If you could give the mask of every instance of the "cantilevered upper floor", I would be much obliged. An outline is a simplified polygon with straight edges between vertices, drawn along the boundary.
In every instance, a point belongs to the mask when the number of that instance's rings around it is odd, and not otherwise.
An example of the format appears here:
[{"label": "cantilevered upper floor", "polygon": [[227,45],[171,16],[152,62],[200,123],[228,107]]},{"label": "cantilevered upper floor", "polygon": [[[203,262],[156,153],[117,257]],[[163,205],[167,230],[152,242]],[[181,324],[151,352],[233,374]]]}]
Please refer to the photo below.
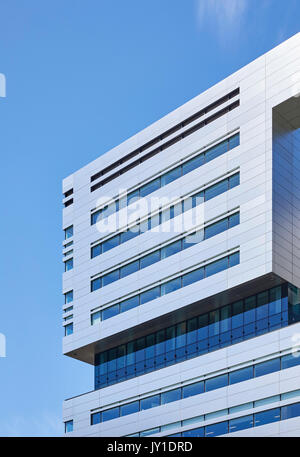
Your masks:
[{"label": "cantilevered upper floor", "polygon": [[201,94],[65,179],[63,183],[63,227],[65,231],[63,289],[65,295],[64,316],[65,334],[63,348],[65,354],[91,364],[96,364],[95,355],[165,328],[220,308],[251,295],[288,283],[300,287],[300,186],[297,177],[300,171],[300,96],[300,33],[293,37]]}]

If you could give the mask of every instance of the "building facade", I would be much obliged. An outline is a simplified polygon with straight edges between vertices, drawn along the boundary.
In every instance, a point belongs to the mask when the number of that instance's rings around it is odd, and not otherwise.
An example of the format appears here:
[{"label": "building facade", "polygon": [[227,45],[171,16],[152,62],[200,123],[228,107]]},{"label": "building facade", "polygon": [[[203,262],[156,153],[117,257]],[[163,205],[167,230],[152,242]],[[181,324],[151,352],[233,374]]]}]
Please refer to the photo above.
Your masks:
[{"label": "building facade", "polygon": [[300,33],[291,38],[65,179],[63,183],[64,273],[63,354],[94,366],[94,390],[65,401],[63,414],[66,436],[300,436],[300,97]]}]

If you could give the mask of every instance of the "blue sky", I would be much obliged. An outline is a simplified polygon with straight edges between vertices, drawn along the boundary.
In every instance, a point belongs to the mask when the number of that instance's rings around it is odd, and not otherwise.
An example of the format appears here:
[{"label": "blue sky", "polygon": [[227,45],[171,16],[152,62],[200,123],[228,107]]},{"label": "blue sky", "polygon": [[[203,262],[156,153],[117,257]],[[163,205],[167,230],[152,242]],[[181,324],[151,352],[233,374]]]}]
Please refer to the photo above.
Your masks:
[{"label": "blue sky", "polygon": [[0,277],[1,284],[0,331],[7,337],[7,357],[0,360],[0,436],[59,436],[63,431],[61,416],[63,399],[93,389],[93,372],[91,367],[61,355],[62,315],[61,275],[62,271],[61,182],[63,178],[220,80],[299,31],[300,8],[298,0],[109,0],[0,0],[0,72],[7,76],[7,98],[0,98],[0,182],[2,215]]}]

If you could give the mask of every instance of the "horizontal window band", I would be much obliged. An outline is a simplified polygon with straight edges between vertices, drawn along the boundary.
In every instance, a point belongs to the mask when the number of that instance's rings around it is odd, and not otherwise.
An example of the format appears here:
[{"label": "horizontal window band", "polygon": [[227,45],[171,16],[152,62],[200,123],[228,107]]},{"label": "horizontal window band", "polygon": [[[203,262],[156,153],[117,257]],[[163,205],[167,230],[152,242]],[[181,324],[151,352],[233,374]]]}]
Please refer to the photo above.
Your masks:
[{"label": "horizontal window band", "polygon": [[[241,368],[229,367],[213,374],[203,375],[197,379],[194,379],[184,383],[185,382],[174,384],[166,388],[158,389],[139,395],[130,397],[122,401],[116,401],[112,403],[91,409],[91,414],[98,413],[136,402],[149,399],[152,397],[176,390],[181,389],[182,391],[181,399],[187,398],[190,396],[198,395],[195,390],[192,394],[192,388],[196,387],[202,383],[204,385],[204,389],[203,393],[205,393],[205,382],[213,380],[221,379],[221,376],[228,376],[228,385],[236,384],[238,382],[232,382],[233,378],[238,379],[237,375],[244,373],[247,371],[253,375],[250,379],[255,379],[255,366],[263,367],[262,363],[258,359],[254,359],[246,366]],[[271,366],[276,367],[277,360],[280,359],[280,371],[287,368],[300,365],[300,349],[298,346],[297,351],[290,347],[287,353],[281,355],[279,350],[278,356],[264,360],[266,362],[265,366],[270,368]],[[183,393],[189,391],[189,395],[183,395]],[[240,382],[246,380],[242,376]],[[276,361],[268,365],[267,363],[276,360]],[[291,364],[291,361],[295,362],[295,366]],[[218,389],[219,387],[214,386]]]},{"label": "horizontal window band", "polygon": [[[170,244],[183,238],[188,236],[192,236],[196,232],[204,229],[207,225],[212,225],[218,222],[235,214],[240,212],[240,208],[241,207],[237,206],[233,208],[194,227],[190,230],[181,233],[171,238],[167,241],[161,242],[147,250],[143,250],[143,252],[127,258],[126,261],[120,262],[114,266],[120,268],[122,267],[149,254],[149,255],[158,249],[165,247]],[[99,273],[94,274],[89,278],[93,279],[109,272],[116,268],[111,267],[110,268]],[[91,245],[91,251],[94,246],[95,245]]]},{"label": "horizontal window band", "polygon": [[240,184],[240,172],[236,172],[221,180],[212,185],[205,187],[203,190],[197,191],[186,197],[174,204],[161,210],[136,224],[117,234],[112,236],[97,244],[92,246],[92,258],[93,258],[126,242],[145,232],[153,229],[157,232],[157,227],[163,223],[173,219],[177,216],[184,213],[189,210],[195,208],[201,204],[227,191],[232,189]]},{"label": "horizontal window band", "polygon": [[[95,389],[102,388],[206,354],[294,324],[300,320],[300,316],[294,301],[291,297],[291,291],[296,288],[292,285],[286,283],[231,303],[197,316],[153,332],[95,355]],[[260,375],[268,373],[267,367],[272,372],[277,362],[273,360],[279,352],[271,355],[273,359],[263,357],[256,360],[258,370]],[[235,373],[239,372],[239,378],[247,379],[249,364],[241,364],[235,367]],[[209,373],[205,376],[204,380],[213,375],[219,380],[223,379],[222,369],[217,373]],[[235,374],[231,374],[233,382],[239,382]],[[290,363],[294,363],[295,358],[292,353]],[[286,355],[286,351],[281,351],[282,355]]]},{"label": "horizontal window band", "polygon": [[[230,419],[220,422],[214,422],[208,425],[204,425],[196,428],[190,429],[170,435],[166,435],[169,437],[183,437],[187,438],[196,437],[214,437],[252,428],[300,416],[300,402],[296,402],[287,405],[270,408],[259,412],[245,414],[236,418]],[[148,436],[166,431],[166,426],[161,426],[136,433],[133,435],[125,435],[130,436],[143,437]],[[203,421],[211,420],[208,413]],[[225,409],[222,415],[226,415],[226,410],[230,415],[229,409]],[[181,424],[180,428],[185,426],[184,421],[179,421]]]},{"label": "horizontal window band", "polygon": [[207,278],[212,275],[228,269],[240,263],[239,251],[233,253],[198,268],[191,270],[184,274],[176,277],[144,291],[107,308],[91,315],[91,324],[93,325],[101,321],[112,317],[153,300],[199,281]]},{"label": "horizontal window band", "polygon": [[112,214],[128,206],[133,202],[148,195],[185,175],[190,172],[196,169],[238,146],[240,143],[240,136],[238,132],[222,141],[194,156],[188,160],[170,169],[166,172],[154,178],[143,185],[131,191],[123,197],[119,198],[115,197],[112,202],[107,204],[102,208],[91,213],[91,225],[96,224],[98,220],[108,217]]},{"label": "horizontal window band", "polygon": [[99,276],[93,280],[100,280],[100,288],[126,277],[166,258],[181,252],[186,249],[210,238],[218,234],[222,233],[239,224],[239,211],[212,224],[207,224],[204,228],[180,238],[173,242],[167,244],[163,247],[153,251],[149,255],[143,256],[116,269],[111,270],[104,275]]},{"label": "horizontal window band", "polygon": [[[209,188],[216,186],[220,183],[229,178],[240,173],[240,167],[235,167],[235,168],[212,180],[197,188],[197,189],[175,198],[172,202],[166,203],[162,196],[163,204],[154,210],[151,210],[148,214],[137,219],[137,221],[133,221],[123,226],[115,232],[117,235],[130,230],[135,227],[136,223],[141,224],[145,223],[150,217],[154,217],[159,216],[159,212],[165,212],[170,211],[172,206],[178,208],[178,205],[182,204],[195,196],[196,197]],[[109,240],[115,236],[110,234],[102,237],[90,243],[91,247],[105,242]],[[119,216],[116,212],[115,217]]]},{"label": "horizontal window band", "polygon": [[[185,237],[192,236],[197,232],[203,229],[209,225],[212,225],[235,214],[240,212],[240,208],[241,207],[237,206],[233,208],[196,226],[196,225],[190,230],[181,233],[171,238],[167,241],[161,242],[147,250],[143,250],[143,252],[128,258],[124,261],[119,263],[114,266],[95,274],[91,275],[90,279],[94,279],[115,269],[116,268],[120,268],[135,261],[140,259],[145,256],[152,254],[156,250],[163,248],[174,242],[178,241]],[[94,246],[92,244],[91,251]]]},{"label": "horizontal window band", "polygon": [[[218,310],[217,314],[213,311],[198,316],[165,329],[165,337],[160,336],[160,331],[156,332],[156,338],[148,335],[123,345],[98,354],[95,359],[96,365],[95,374],[96,378],[102,377],[102,382],[99,386],[106,384],[105,377],[116,369],[131,369],[131,365],[127,366],[125,362],[126,358],[131,361],[133,355],[136,363],[144,360],[141,356],[141,350],[147,364],[150,356],[155,354],[163,342],[171,349],[176,344],[178,352],[185,347],[181,340],[184,336],[185,344],[196,344],[197,338],[203,338],[207,334],[212,331],[215,325],[226,327],[228,323],[227,313],[230,312],[232,324],[239,319],[249,316],[249,305],[252,297],[248,297],[240,308],[244,310],[242,315],[236,314],[238,302],[226,306]],[[158,395],[181,390],[182,398],[213,390],[260,376],[272,373],[279,370],[289,368],[300,364],[300,352],[298,347],[298,351],[262,361],[236,369],[213,375],[206,376],[199,380],[194,380],[182,386],[173,386],[167,390],[146,395],[136,399],[132,398],[127,403],[145,400]],[[267,291],[266,301],[274,317],[287,312],[286,291],[283,286],[278,286]],[[260,303],[263,294],[257,294],[258,300],[251,312],[259,317],[265,306]],[[278,298],[277,309],[275,309],[273,299],[276,295]],[[159,358],[164,352],[160,350],[155,357]],[[111,409],[112,405],[100,410]],[[218,321],[220,317],[224,318]],[[205,322],[206,326],[202,326]]]},{"label": "horizontal window band", "polygon": [[[134,167],[147,160],[178,141],[200,129],[239,106],[239,99],[221,110],[177,136],[156,148],[137,160],[126,166],[122,169],[100,182],[91,186],[91,192],[92,192]],[[162,135],[160,135],[145,145],[130,153],[116,162],[111,164],[102,171],[95,174],[91,177],[91,182],[93,182],[119,166],[123,163],[141,154],[145,150],[153,146],[163,140]],[[169,130],[167,136],[182,128],[189,123],[194,121],[198,118],[194,116],[190,117],[190,121],[186,120],[184,125],[181,123]],[[239,88],[228,95],[228,100],[239,94]],[[206,114],[203,109],[198,113]]]}]

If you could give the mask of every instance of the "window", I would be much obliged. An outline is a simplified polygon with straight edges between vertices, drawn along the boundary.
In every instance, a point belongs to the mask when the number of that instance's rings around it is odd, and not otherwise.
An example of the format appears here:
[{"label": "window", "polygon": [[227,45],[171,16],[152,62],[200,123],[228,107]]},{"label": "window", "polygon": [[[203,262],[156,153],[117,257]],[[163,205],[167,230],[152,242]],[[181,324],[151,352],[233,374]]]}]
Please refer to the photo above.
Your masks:
[{"label": "window", "polygon": [[181,168],[180,166],[176,168],[175,168],[164,174],[161,178],[162,182],[162,186],[164,186],[181,177]]},{"label": "window", "polygon": [[179,240],[162,248],[161,251],[161,258],[163,259],[175,254],[181,251],[181,240]]},{"label": "window", "polygon": [[182,431],[182,436],[185,437],[204,437],[204,427],[200,427],[195,429],[183,432]]},{"label": "window", "polygon": [[276,395],[274,396],[265,398],[258,400],[254,402],[254,408],[259,407],[267,405],[271,403],[278,402],[280,401],[280,395]]},{"label": "window", "polygon": [[160,432],[160,428],[158,427],[156,428],[151,429],[144,431],[140,432],[140,437],[143,437],[148,436],[153,434],[158,433]]},{"label": "window", "polygon": [[248,409],[252,409],[253,407],[253,402],[249,402],[241,405],[238,405],[234,407],[229,408],[229,414],[232,414],[240,412]]},{"label": "window", "polygon": [[298,351],[291,354],[283,356],[281,360],[282,360],[281,364],[283,369],[289,368],[295,366],[300,365],[300,352]]},{"label": "window", "polygon": [[253,416],[252,414],[250,415],[239,418],[230,420],[229,423],[229,433],[235,432],[241,430],[242,430],[253,427]]},{"label": "window", "polygon": [[155,263],[161,260],[161,254],[160,250],[157,250],[145,256],[140,259],[140,268],[142,269]]},{"label": "window", "polygon": [[161,220],[160,222],[160,215],[159,213],[154,215],[149,218],[149,222],[150,230],[154,229],[156,227],[160,224]]},{"label": "window", "polygon": [[69,303],[73,301],[73,290],[69,291],[64,294],[65,300],[64,304],[65,302],[65,304]]},{"label": "window", "polygon": [[263,376],[264,375],[275,372],[280,370],[280,359],[278,358],[270,360],[260,363],[255,365],[255,377]]},{"label": "window", "polygon": [[[202,191],[195,194],[192,197],[188,197],[184,202],[184,207],[185,211],[189,209],[191,204],[193,208],[200,205],[201,204],[205,201],[205,193],[206,192]],[[190,200],[192,200],[192,201],[190,204]]]},{"label": "window", "polygon": [[123,278],[139,270],[139,260],[137,260],[120,268],[120,278]]},{"label": "window", "polygon": [[144,197],[160,188],[160,178],[158,178],[148,183],[140,188],[140,197]]},{"label": "window", "polygon": [[178,388],[161,394],[161,405],[166,404],[171,402],[176,401],[181,399],[181,390],[182,389]]},{"label": "window", "polygon": [[71,258],[67,260],[64,263],[65,268],[64,270],[65,272],[69,271],[73,269],[73,258]]},{"label": "window", "polygon": [[198,269],[193,271],[182,276],[182,285],[183,287],[187,286],[204,278],[204,268],[200,268]]},{"label": "window", "polygon": [[115,212],[119,210],[119,202],[118,200],[108,205],[103,208],[102,207],[101,214],[101,219],[108,217]]},{"label": "window", "polygon": [[113,282],[117,281],[119,278],[119,270],[115,270],[103,276],[102,277],[102,287],[106,286],[112,283]]},{"label": "window", "polygon": [[100,423],[101,419],[101,413],[99,412],[97,413],[95,413],[91,415],[91,425],[94,425]]},{"label": "window", "polygon": [[63,334],[66,336],[73,334],[73,323],[71,323],[69,324],[64,326],[65,333]]},{"label": "window", "polygon": [[208,277],[224,270],[228,268],[228,258],[226,257],[219,260],[205,266],[205,277]]},{"label": "window", "polygon": [[164,295],[170,293],[179,289],[180,287],[181,289],[181,278],[179,277],[180,278],[176,278],[166,283],[162,284],[161,289],[161,295]]},{"label": "window", "polygon": [[204,392],[204,382],[202,381],[189,385],[185,386],[182,389],[182,398],[188,398],[188,397],[200,394]]},{"label": "window", "polygon": [[177,421],[179,422],[174,422],[166,425],[162,425],[161,428],[161,433],[162,431],[166,431],[176,428],[180,428],[181,426],[181,421]]},{"label": "window", "polygon": [[182,169],[183,175],[184,175],[198,168],[204,164],[204,154],[199,155],[191,159],[183,164]]},{"label": "window", "polygon": [[239,224],[240,222],[240,213],[236,213],[232,215],[229,218],[229,228],[231,228]]},{"label": "window", "polygon": [[121,233],[120,236],[120,242],[121,244],[130,240],[134,238],[140,234],[139,226],[137,225],[130,228],[126,231]]},{"label": "window", "polygon": [[255,414],[254,416],[255,422],[255,426],[259,426],[271,423],[280,420],[280,408],[276,408],[269,410],[260,412]]},{"label": "window", "polygon": [[227,152],[228,148],[228,146],[227,142],[223,142],[219,144],[210,149],[211,150],[206,151],[205,156],[205,162],[208,162]]},{"label": "window", "polygon": [[91,292],[98,290],[100,287],[101,289],[101,278],[98,278],[91,281]]},{"label": "window", "polygon": [[270,288],[269,295],[269,314],[270,316],[281,312],[281,287],[279,286],[271,289]]},{"label": "window", "polygon": [[184,238],[183,239],[183,246],[182,248],[183,250],[193,246],[203,241],[204,239],[204,230],[202,229],[192,234],[188,235]]},{"label": "window", "polygon": [[300,416],[300,403],[293,403],[295,404],[288,405],[281,408],[281,420],[284,420],[299,416]]},{"label": "window", "polygon": [[236,174],[230,177],[229,180],[229,189],[231,189],[239,185],[240,183],[240,175],[241,174],[237,173]]},{"label": "window", "polygon": [[118,235],[107,240],[102,243],[102,249],[103,253],[106,252],[111,249],[119,245],[119,242],[120,236]]},{"label": "window", "polygon": [[73,310],[73,306],[69,306],[71,307],[68,307],[64,309],[64,313],[67,313]]},{"label": "window", "polygon": [[140,303],[143,304],[160,297],[160,286],[158,286],[144,292],[140,294]]},{"label": "window", "polygon": [[139,306],[139,296],[135,296],[121,302],[120,305],[120,313],[125,312],[129,310],[138,306]]},{"label": "window", "polygon": [[97,256],[102,254],[102,245],[100,244],[97,245],[92,247],[91,250],[91,258],[93,258]]},{"label": "window", "polygon": [[69,421],[64,422],[65,428],[65,433],[69,433],[73,431],[73,420],[69,420]]},{"label": "window", "polygon": [[229,139],[229,149],[232,149],[240,145],[240,135],[239,133],[235,135],[230,138]]},{"label": "window", "polygon": [[205,201],[209,200],[227,191],[228,189],[228,183],[227,179],[226,179],[210,187],[205,190]]},{"label": "window", "polygon": [[71,238],[73,235],[73,225],[70,226],[64,229],[65,237],[65,239]]},{"label": "window", "polygon": [[227,219],[223,219],[223,220],[217,222],[217,223],[210,225],[209,226],[205,228],[205,239],[211,238],[212,237],[218,234],[227,230],[228,228],[228,221]]},{"label": "window", "polygon": [[292,391],[291,391],[281,394],[281,400],[285,400],[299,396],[300,396],[300,389]]},{"label": "window", "polygon": [[200,416],[193,417],[182,421],[182,426],[186,426],[194,424],[198,422],[204,421],[204,415],[200,415]]},{"label": "window", "polygon": [[240,262],[240,255],[238,251],[237,253],[235,253],[229,256],[229,266],[230,268],[239,264]]},{"label": "window", "polygon": [[228,374],[224,374],[224,375],[219,376],[209,379],[205,381],[205,392],[217,389],[228,385]]},{"label": "window", "polygon": [[97,324],[101,322],[101,312],[99,311],[97,312],[92,314],[91,317],[91,324],[93,325]]},{"label": "window", "polygon": [[102,411],[102,422],[105,422],[119,417],[119,407],[114,407],[116,408],[112,408],[105,411]]},{"label": "window", "polygon": [[160,401],[160,395],[155,395],[141,400],[140,403],[140,409],[141,411],[145,410],[158,406],[160,406],[161,402]]},{"label": "window", "polygon": [[228,432],[228,421],[227,421],[219,423],[210,425],[209,425],[205,427],[205,436],[208,437],[212,437],[221,435],[229,433]]},{"label": "window", "polygon": [[139,401],[135,401],[127,404],[120,407],[120,417],[135,413],[139,411]]},{"label": "window", "polygon": [[129,193],[127,197],[127,206],[128,206],[133,203],[134,203],[140,198],[140,194],[139,189]]},{"label": "window", "polygon": [[221,416],[228,415],[228,409],[226,408],[227,409],[219,410],[209,413],[205,414],[205,420],[210,420],[221,417]]},{"label": "window", "polygon": [[96,211],[96,212],[91,214],[91,225],[93,225],[97,223],[98,219],[100,220],[101,212],[102,211]]},{"label": "window", "polygon": [[245,381],[253,378],[253,366],[251,366],[249,367],[243,368],[239,370],[234,371],[229,373],[229,384],[231,385],[236,383]]},{"label": "window", "polygon": [[103,321],[107,319],[111,318],[119,314],[119,304],[116,304],[116,305],[109,307],[103,310],[102,310],[101,314],[102,320]]}]

